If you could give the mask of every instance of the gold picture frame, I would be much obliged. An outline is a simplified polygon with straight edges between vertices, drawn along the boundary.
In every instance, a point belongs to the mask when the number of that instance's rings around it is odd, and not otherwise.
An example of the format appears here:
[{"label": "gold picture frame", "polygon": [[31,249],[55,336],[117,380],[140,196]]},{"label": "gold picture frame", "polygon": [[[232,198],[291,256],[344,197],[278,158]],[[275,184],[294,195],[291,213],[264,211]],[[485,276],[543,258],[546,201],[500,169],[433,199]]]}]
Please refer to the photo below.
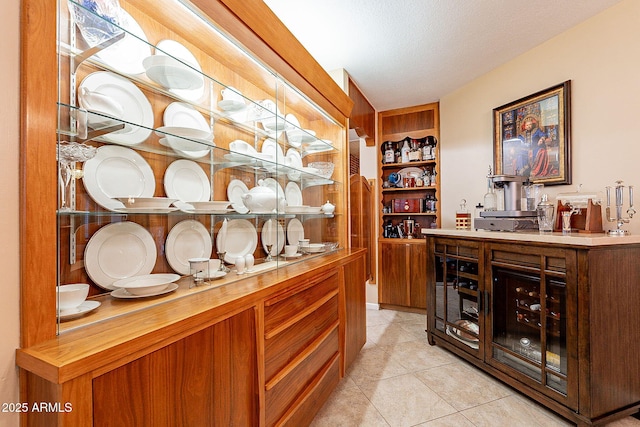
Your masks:
[{"label": "gold picture frame", "polygon": [[570,92],[571,80],[509,103],[494,109],[494,170],[496,175],[513,175],[526,176],[531,182],[549,185],[571,184],[570,121]]}]

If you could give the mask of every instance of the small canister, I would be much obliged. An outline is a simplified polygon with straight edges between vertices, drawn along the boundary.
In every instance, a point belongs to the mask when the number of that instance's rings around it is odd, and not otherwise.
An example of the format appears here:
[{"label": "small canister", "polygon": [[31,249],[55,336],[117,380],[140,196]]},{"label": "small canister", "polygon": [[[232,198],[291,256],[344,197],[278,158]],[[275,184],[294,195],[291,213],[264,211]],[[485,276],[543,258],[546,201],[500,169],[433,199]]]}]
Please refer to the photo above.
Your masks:
[{"label": "small canister", "polygon": [[471,213],[467,210],[466,205],[466,199],[461,199],[460,209],[456,213],[456,229],[463,230],[471,230]]},{"label": "small canister", "polygon": [[554,221],[555,205],[548,200],[547,194],[543,194],[541,197],[541,200],[536,209],[537,215],[539,232],[544,233],[553,232]]}]

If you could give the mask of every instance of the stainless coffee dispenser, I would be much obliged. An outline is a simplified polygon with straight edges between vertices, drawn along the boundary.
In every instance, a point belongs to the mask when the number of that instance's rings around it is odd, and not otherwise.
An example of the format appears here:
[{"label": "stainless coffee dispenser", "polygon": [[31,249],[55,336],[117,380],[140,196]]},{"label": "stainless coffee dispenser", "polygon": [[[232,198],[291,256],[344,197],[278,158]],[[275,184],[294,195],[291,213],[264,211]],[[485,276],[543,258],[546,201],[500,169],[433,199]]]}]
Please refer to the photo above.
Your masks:
[{"label": "stainless coffee dispenser", "polygon": [[505,175],[494,175],[489,177],[495,186],[503,189],[504,199],[504,209],[500,210],[486,211],[480,212],[480,218],[476,218],[475,223],[475,229],[481,229],[499,231],[537,230],[537,213],[535,209],[528,211],[528,206],[522,207],[521,202],[522,187],[528,180],[525,176]]}]

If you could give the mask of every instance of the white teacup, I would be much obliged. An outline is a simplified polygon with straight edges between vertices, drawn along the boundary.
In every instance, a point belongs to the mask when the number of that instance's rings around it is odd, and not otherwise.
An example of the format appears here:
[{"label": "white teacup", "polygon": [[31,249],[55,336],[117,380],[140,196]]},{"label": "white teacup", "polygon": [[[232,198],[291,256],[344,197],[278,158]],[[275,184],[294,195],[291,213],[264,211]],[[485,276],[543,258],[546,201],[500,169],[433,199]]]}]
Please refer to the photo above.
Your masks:
[{"label": "white teacup", "polygon": [[302,253],[305,253],[310,244],[310,239],[300,239],[299,242],[299,248]]},{"label": "white teacup", "polygon": [[285,252],[285,256],[292,256],[296,254],[298,249],[298,245],[285,245],[284,250]]}]

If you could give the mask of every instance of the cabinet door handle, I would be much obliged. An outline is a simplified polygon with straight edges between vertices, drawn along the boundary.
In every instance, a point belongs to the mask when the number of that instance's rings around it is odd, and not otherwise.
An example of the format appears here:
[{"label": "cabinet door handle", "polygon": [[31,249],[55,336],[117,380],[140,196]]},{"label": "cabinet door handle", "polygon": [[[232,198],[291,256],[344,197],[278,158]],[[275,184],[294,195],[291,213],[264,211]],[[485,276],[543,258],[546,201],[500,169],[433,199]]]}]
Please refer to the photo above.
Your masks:
[{"label": "cabinet door handle", "polygon": [[489,314],[490,308],[490,299],[489,291],[485,290],[484,293],[484,314],[487,315]]},{"label": "cabinet door handle", "polygon": [[477,295],[477,303],[478,307],[477,308],[479,313],[483,312],[484,303],[483,298],[483,292],[484,291],[478,290]]}]

